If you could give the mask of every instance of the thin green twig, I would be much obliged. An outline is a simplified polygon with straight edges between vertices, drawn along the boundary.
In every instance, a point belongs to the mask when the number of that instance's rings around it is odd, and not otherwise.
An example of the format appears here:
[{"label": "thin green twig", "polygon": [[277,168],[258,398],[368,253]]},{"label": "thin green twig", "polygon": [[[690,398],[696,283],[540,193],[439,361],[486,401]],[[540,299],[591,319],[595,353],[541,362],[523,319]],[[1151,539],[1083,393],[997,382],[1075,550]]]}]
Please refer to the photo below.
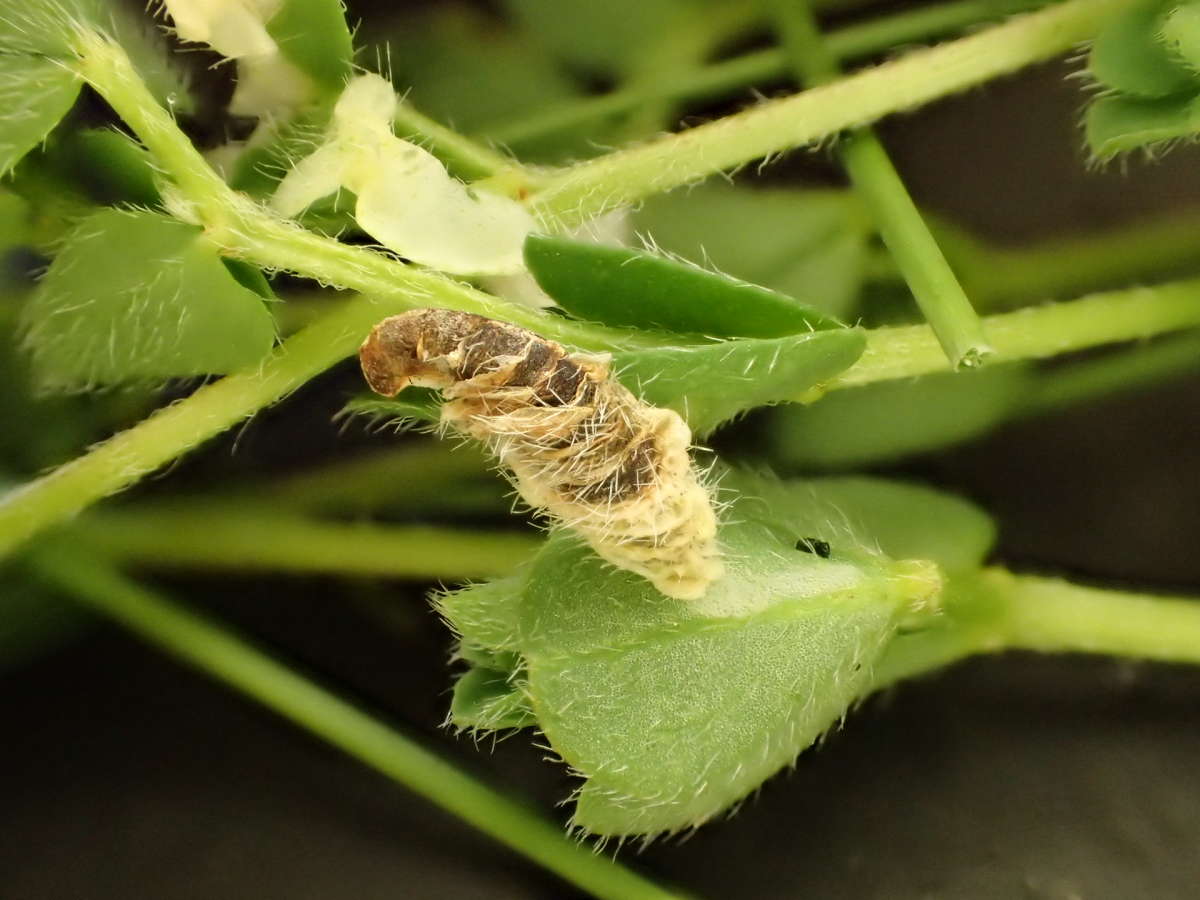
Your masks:
[{"label": "thin green twig", "polygon": [[1093,36],[1111,16],[1130,4],[1133,0],[1068,0],[1055,6],[1016,17],[1000,25],[937,47],[912,52],[898,59],[796,95],[763,103],[752,109],[688,130],[596,158],[548,176],[534,198],[534,209],[547,220],[567,224],[581,221],[601,212],[773,154],[800,147],[972,87],[1065,52]]},{"label": "thin green twig", "polygon": [[[993,353],[983,333],[981,322],[878,138],[868,126],[848,134],[838,145],[839,156],[853,187],[868,208],[913,295],[952,364],[957,368],[974,368]],[[837,62],[823,41],[814,16],[806,0],[770,0],[793,69],[801,83],[813,87],[834,82],[840,74]]]},{"label": "thin green twig", "polygon": [[580,844],[518,802],[497,793],[357,707],[313,683],[215,623],[136,584],[101,561],[53,542],[40,546],[31,558],[40,577],[90,608],[122,624],[143,639],[231,687],[460,818],[500,842],[597,897],[636,900],[662,900],[678,896]]},{"label": "thin green twig", "polygon": [[[787,54],[780,48],[767,48],[690,70],[623,87],[603,95],[567,101],[523,118],[511,119],[490,127],[483,132],[486,138],[514,148],[587,123],[624,114],[648,104],[668,100],[709,100],[753,86],[774,82],[785,76],[788,68]],[[828,35],[826,45],[838,61],[852,60],[959,31],[967,27],[1046,5],[1046,0],[961,0],[957,2],[938,3],[843,27]]]}]

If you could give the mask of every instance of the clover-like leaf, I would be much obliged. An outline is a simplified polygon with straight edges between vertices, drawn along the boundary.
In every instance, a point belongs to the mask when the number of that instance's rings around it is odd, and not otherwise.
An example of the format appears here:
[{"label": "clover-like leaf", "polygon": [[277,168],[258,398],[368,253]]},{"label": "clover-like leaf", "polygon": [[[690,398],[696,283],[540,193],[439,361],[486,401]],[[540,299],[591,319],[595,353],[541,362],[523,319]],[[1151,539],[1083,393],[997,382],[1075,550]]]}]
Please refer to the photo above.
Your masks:
[{"label": "clover-like leaf", "polygon": [[[941,581],[934,563],[892,560],[880,547],[968,566],[979,559],[990,536],[987,523],[967,506],[929,491],[862,479],[793,483],[737,471],[723,478],[722,495],[730,501],[720,533],[728,571],[701,600],[686,602],[663,597],[645,580],[605,564],[568,533],[558,531],[523,574],[442,597],[441,610],[466,646],[519,654],[521,664],[488,665],[463,688],[463,727],[478,727],[491,703],[506,712],[506,725],[531,712],[551,746],[586,781],[577,796],[574,824],[602,835],[651,835],[696,826],[734,804],[817,739],[871,684],[871,667],[891,638],[900,616],[935,607]],[[915,532],[906,532],[898,509],[914,502],[932,509]],[[965,525],[974,537],[954,544]]]},{"label": "clover-like leaf", "polygon": [[865,349],[865,335],[858,329],[838,328],[770,339],[737,339],[713,343],[622,352],[615,355],[614,366],[623,383],[649,403],[674,409],[684,417],[694,434],[703,435],[742,412],[760,406],[796,400],[803,392],[830,379],[854,363]]},{"label": "clover-like leaf", "polygon": [[72,234],[23,311],[23,326],[38,382],[45,388],[66,389],[179,376],[223,374],[259,361],[272,347],[275,335],[273,319],[258,295],[238,283],[198,228],[156,213],[108,209],[88,217]]},{"label": "clover-like leaf", "polygon": [[524,256],[527,267],[542,289],[561,307],[577,317],[612,325],[723,337],[770,338],[814,330],[841,327],[841,323],[806,305],[774,291],[649,252],[534,234],[525,239]]}]

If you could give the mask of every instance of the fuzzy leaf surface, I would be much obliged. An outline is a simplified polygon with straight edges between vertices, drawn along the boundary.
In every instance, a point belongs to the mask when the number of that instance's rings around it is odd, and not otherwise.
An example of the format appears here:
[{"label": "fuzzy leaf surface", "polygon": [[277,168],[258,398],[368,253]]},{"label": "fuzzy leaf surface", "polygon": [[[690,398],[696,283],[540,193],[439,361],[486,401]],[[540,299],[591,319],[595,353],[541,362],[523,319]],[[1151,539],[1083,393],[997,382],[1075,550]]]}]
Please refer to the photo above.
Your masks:
[{"label": "fuzzy leaf surface", "polygon": [[[832,725],[870,684],[870,668],[892,634],[899,613],[936,597],[939,581],[932,566],[893,562],[880,547],[966,564],[970,553],[933,539],[939,515],[950,513],[944,529],[957,530],[975,513],[928,490],[863,479],[783,482],[768,476],[733,471],[722,480],[722,497],[731,500],[720,533],[728,571],[699,602],[664,598],[643,579],[607,565],[567,532],[556,533],[524,574],[443,597],[441,608],[466,644],[516,650],[524,663],[522,692],[553,749],[586,780],[578,796],[574,824],[604,835],[656,834],[688,828],[722,812],[787,763]],[[902,509],[910,501],[936,507],[916,532],[905,530]],[[830,544],[827,556],[796,550],[796,542],[817,536]],[[497,676],[482,675],[479,682],[495,685]]]},{"label": "fuzzy leaf surface", "polygon": [[1107,160],[1125,152],[1192,136],[1200,129],[1200,98],[1189,95],[1150,99],[1119,95],[1099,98],[1089,106],[1085,119],[1085,134],[1088,147],[1098,159]]},{"label": "fuzzy leaf surface", "polygon": [[673,408],[685,418],[694,434],[703,435],[742,412],[756,407],[793,400],[803,391],[825,382],[847,368],[860,356],[865,346],[865,335],[858,329],[839,328],[770,339],[739,339],[707,344],[631,351],[615,354],[614,369],[623,383],[650,404]]},{"label": "fuzzy leaf surface", "polygon": [[23,325],[37,380],[46,388],[66,389],[181,376],[223,374],[257,362],[271,350],[275,335],[273,319],[259,297],[236,281],[198,228],[156,213],[109,209],[93,214],[75,229],[23,312]]},{"label": "fuzzy leaf surface", "polygon": [[525,263],[540,286],[562,308],[579,318],[613,325],[719,337],[769,338],[816,330],[842,327],[840,322],[775,291],[643,251],[575,241],[559,237],[533,234],[525,239]]},{"label": "fuzzy leaf surface", "polygon": [[7,175],[19,160],[41,143],[73,105],[80,91],[81,81],[75,73],[56,60],[22,55],[0,55],[0,176]]},{"label": "fuzzy leaf surface", "polygon": [[1164,20],[1174,4],[1166,4],[1157,0],[1142,0],[1109,22],[1094,42],[1090,53],[1088,67],[1092,76],[1106,87],[1138,97],[1157,98],[1200,88],[1195,75],[1172,53],[1162,38]]}]

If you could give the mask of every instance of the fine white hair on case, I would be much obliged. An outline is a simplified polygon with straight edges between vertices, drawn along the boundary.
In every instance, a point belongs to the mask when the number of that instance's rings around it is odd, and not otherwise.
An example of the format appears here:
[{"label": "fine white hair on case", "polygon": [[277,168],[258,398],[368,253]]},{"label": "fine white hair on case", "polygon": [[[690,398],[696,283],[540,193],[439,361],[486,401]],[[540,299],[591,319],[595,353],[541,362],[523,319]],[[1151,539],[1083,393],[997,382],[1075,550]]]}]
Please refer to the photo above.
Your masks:
[{"label": "fine white hair on case", "polygon": [[392,397],[409,385],[439,388],[447,402],[442,407],[442,424],[485,443],[510,472],[524,500],[579,533],[604,560],[648,579],[663,595],[686,600],[698,599],[724,571],[717,543],[717,521],[713,499],[688,454],[691,432],[677,412],[645,404],[617,381],[605,356],[568,353],[562,346],[519,327],[469,313],[443,309],[418,309],[380,321],[359,351],[365,378],[375,392]]}]

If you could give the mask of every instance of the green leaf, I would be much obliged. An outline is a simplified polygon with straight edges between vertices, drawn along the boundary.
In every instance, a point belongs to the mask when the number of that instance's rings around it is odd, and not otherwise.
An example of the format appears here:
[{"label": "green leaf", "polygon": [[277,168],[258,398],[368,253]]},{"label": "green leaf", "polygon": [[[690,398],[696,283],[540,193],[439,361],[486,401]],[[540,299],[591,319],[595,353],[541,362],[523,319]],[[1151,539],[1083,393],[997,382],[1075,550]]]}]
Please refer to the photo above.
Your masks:
[{"label": "green leaf", "polygon": [[1193,71],[1200,70],[1200,3],[1194,2],[1183,3],[1171,11],[1162,23],[1161,40]]},{"label": "green leaf", "polygon": [[792,406],[772,412],[768,441],[772,460],[787,468],[852,468],[878,464],[963,442],[985,433],[1019,409],[1033,382],[1029,368],[1015,365],[986,368],[980,371],[929,375],[916,379],[886,382],[829,393],[810,406]]},{"label": "green leaf", "polygon": [[339,94],[353,73],[354,47],[341,0],[286,0],[267,23],[266,30],[278,45],[282,55],[313,79],[321,88],[332,94]]},{"label": "green leaf", "polygon": [[860,330],[842,328],[763,340],[743,339],[683,347],[670,347],[615,353],[614,367],[623,383],[650,404],[669,407],[682,414],[695,435],[703,435],[739,413],[755,407],[795,400],[805,391],[832,378],[855,362],[865,348],[865,336]]},{"label": "green leaf", "polygon": [[[553,749],[586,780],[579,795],[573,824],[602,835],[657,834],[695,826],[737,802],[819,737],[869,687],[871,666],[893,633],[898,616],[935,600],[941,582],[930,565],[893,561],[879,552],[879,537],[870,532],[872,491],[840,483],[785,483],[765,475],[731,472],[722,481],[723,498],[732,498],[719,534],[728,570],[701,601],[685,602],[663,597],[643,579],[607,565],[569,534],[559,531],[536,558],[527,576],[475,595],[470,620],[490,623],[483,633],[464,632],[464,640],[513,642],[512,625],[526,666],[528,702]],[[796,550],[797,542],[818,535],[830,544],[827,556]]]},{"label": "green leaf", "polygon": [[603,3],[576,3],[566,15],[562,4],[553,0],[504,0],[503,5],[511,17],[535,40],[563,62],[609,74],[628,71],[644,64],[644,53],[698,14],[703,14],[701,6],[684,0],[609,0]]},{"label": "green leaf", "polygon": [[579,318],[620,326],[722,337],[771,338],[819,329],[838,328],[841,324],[816,310],[771,290],[644,251],[569,240],[561,237],[532,234],[525,239],[525,263],[542,289],[562,308]]},{"label": "green leaf", "polygon": [[108,210],[98,212],[83,221],[70,237],[23,312],[23,326],[38,382],[45,388],[66,389],[172,377],[226,373],[260,361],[275,341],[273,319],[259,297],[236,282],[200,229],[157,213]]},{"label": "green leaf", "polygon": [[1122,153],[1179,139],[1192,138],[1200,128],[1200,110],[1195,96],[1182,96],[1153,99],[1115,96],[1101,98],[1093,102],[1087,110],[1085,125],[1086,142],[1091,152],[1100,160],[1108,160]]},{"label": "green leaf", "polygon": [[633,214],[633,227],[663,251],[788,295],[831,316],[847,316],[855,309],[864,278],[867,246],[874,229],[856,198],[847,191],[741,187],[719,180],[651,198]]},{"label": "green leaf", "polygon": [[22,55],[0,55],[0,177],[9,173],[19,160],[41,143],[72,107],[80,91],[81,81],[73,71],[56,60]]},{"label": "green leaf", "polygon": [[468,671],[455,684],[451,708],[451,721],[458,728],[488,731],[527,727],[536,723],[521,681],[515,681],[509,672],[478,667]]},{"label": "green leaf", "polygon": [[1200,86],[1194,74],[1173,56],[1160,38],[1164,18],[1171,7],[1159,0],[1142,0],[1109,23],[1095,40],[1089,56],[1089,71],[1094,78],[1105,86],[1124,93],[1147,98],[1159,98],[1182,92],[1195,92]]}]

